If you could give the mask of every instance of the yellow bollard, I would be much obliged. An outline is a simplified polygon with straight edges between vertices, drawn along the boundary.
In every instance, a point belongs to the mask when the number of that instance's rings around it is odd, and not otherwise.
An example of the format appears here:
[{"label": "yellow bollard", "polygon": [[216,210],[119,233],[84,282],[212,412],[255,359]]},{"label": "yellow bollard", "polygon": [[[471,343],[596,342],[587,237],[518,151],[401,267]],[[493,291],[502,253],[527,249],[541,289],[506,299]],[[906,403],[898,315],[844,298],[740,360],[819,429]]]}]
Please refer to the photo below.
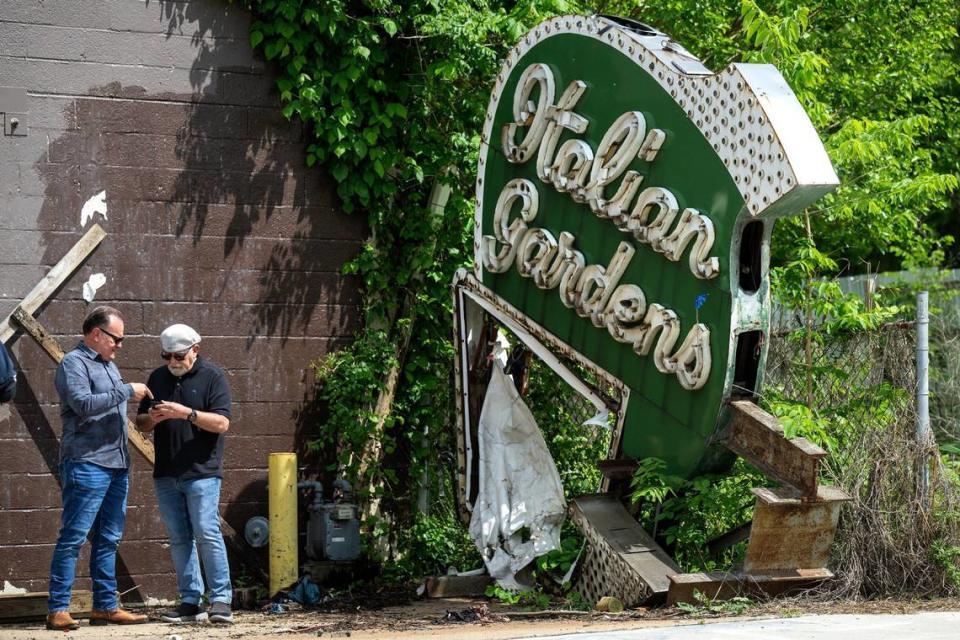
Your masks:
[{"label": "yellow bollard", "polygon": [[298,578],[297,486],[296,453],[270,453],[268,461],[269,541],[269,574],[270,582],[269,589],[271,598],[279,591],[297,582]]}]

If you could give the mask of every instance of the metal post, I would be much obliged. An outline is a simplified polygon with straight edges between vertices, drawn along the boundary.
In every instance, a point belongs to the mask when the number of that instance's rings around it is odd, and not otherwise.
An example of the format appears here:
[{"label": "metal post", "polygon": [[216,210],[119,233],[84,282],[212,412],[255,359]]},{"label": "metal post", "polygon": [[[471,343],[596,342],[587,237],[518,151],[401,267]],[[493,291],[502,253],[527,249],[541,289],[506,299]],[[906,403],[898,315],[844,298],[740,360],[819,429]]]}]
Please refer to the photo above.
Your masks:
[{"label": "metal post", "polygon": [[[929,392],[929,327],[928,291],[922,291],[917,294],[917,309],[916,313],[917,335],[917,351],[916,358],[917,380],[917,429],[916,436],[918,444],[921,448],[926,447],[930,441]],[[929,506],[929,492],[930,474],[927,454],[924,450],[920,458],[919,481],[920,498],[924,507]]]}]

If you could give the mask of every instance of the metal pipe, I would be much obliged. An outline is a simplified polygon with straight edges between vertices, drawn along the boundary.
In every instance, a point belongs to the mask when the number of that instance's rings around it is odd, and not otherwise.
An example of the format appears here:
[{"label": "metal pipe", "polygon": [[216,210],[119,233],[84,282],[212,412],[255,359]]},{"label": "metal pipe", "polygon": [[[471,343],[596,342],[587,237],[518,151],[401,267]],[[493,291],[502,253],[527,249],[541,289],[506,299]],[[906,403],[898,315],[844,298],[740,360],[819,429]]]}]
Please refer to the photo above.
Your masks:
[{"label": "metal pipe", "polygon": [[931,432],[929,410],[929,324],[928,291],[922,291],[917,294],[917,309],[916,313],[917,331],[917,349],[916,358],[917,380],[917,414],[916,437],[922,452],[919,471],[919,491],[922,504],[925,508],[929,505],[929,493],[930,473],[928,455],[924,450],[930,440]]},{"label": "metal pipe", "polygon": [[270,453],[268,459],[268,501],[270,518],[269,535],[269,594],[271,598],[281,590],[297,582],[298,578],[297,486],[296,453]]}]

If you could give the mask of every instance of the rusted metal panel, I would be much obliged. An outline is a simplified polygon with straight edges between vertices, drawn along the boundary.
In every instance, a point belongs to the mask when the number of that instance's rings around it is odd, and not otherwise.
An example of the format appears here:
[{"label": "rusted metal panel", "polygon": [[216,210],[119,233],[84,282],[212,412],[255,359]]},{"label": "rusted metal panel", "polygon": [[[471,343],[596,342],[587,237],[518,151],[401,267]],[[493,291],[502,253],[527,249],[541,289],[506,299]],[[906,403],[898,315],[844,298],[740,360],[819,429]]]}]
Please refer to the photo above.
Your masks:
[{"label": "rusted metal panel", "polygon": [[483,596],[487,587],[493,584],[493,578],[488,574],[469,576],[461,576],[453,575],[449,576],[429,577],[425,579],[425,592],[428,597],[433,598],[467,597],[472,596]]},{"label": "rusted metal panel", "polygon": [[610,459],[608,460],[602,460],[597,463],[597,466],[603,476],[607,480],[630,480],[638,467],[637,462],[627,459],[614,460]]},{"label": "rusted metal panel", "polygon": [[673,561],[642,528],[618,500],[608,494],[578,497],[571,504],[572,519],[583,531],[587,544],[587,552],[581,557],[576,584],[577,591],[588,601],[593,602],[604,596],[614,596],[629,607],[658,596],[664,597],[670,585],[669,576],[679,572],[679,568]]},{"label": "rusted metal panel", "polygon": [[725,446],[745,459],[772,478],[793,488],[808,496],[816,496],[820,462],[827,454],[824,450],[803,438],[787,439],[777,418],[749,401],[736,401],[731,403],[732,419],[725,436]]},{"label": "rusted metal panel", "polygon": [[755,598],[790,594],[811,588],[834,576],[828,569],[797,569],[799,570],[762,574],[753,574],[726,572],[679,574],[670,576],[670,585],[667,598],[667,605],[674,605],[680,603],[698,603],[697,593],[709,600],[728,600],[734,597],[743,596]]},{"label": "rusted metal panel", "polygon": [[802,569],[820,569],[826,566],[834,537],[842,503],[850,499],[848,495],[836,487],[820,487],[815,500],[808,499],[789,489],[775,489],[761,488],[752,490],[757,497],[747,554],[744,565],[744,572],[755,574]]}]

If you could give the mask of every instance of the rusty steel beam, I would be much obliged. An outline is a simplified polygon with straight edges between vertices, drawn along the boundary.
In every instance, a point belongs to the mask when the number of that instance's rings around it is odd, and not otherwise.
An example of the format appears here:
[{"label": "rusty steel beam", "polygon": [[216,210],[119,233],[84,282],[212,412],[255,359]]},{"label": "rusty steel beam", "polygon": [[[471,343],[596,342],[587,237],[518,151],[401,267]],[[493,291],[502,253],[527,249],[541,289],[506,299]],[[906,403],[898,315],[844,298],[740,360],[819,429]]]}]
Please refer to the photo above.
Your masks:
[{"label": "rusty steel beam", "polygon": [[700,604],[702,600],[712,601],[717,600],[721,601],[740,596],[759,598],[796,593],[813,587],[834,576],[828,569],[799,569],[797,570],[763,574],[750,574],[735,572],[721,572],[678,574],[670,576],[670,585],[667,597],[667,605],[674,605],[680,603]]},{"label": "rusty steel beam", "polygon": [[837,487],[824,486],[819,488],[816,500],[803,497],[788,489],[756,488],[752,490],[757,499],[744,568],[746,573],[760,574],[801,569],[823,569],[827,564],[839,517],[840,506],[851,497]]},{"label": "rusty steel beam", "polygon": [[632,478],[639,465],[634,461],[629,459],[609,459],[598,461],[597,466],[604,478],[608,480],[628,480]]},{"label": "rusty steel beam", "polygon": [[731,405],[731,422],[726,431],[723,443],[726,447],[746,460],[770,477],[795,489],[805,496],[814,497],[817,493],[820,462],[827,454],[824,450],[804,438],[787,439],[778,419],[750,401],[733,401]]}]

